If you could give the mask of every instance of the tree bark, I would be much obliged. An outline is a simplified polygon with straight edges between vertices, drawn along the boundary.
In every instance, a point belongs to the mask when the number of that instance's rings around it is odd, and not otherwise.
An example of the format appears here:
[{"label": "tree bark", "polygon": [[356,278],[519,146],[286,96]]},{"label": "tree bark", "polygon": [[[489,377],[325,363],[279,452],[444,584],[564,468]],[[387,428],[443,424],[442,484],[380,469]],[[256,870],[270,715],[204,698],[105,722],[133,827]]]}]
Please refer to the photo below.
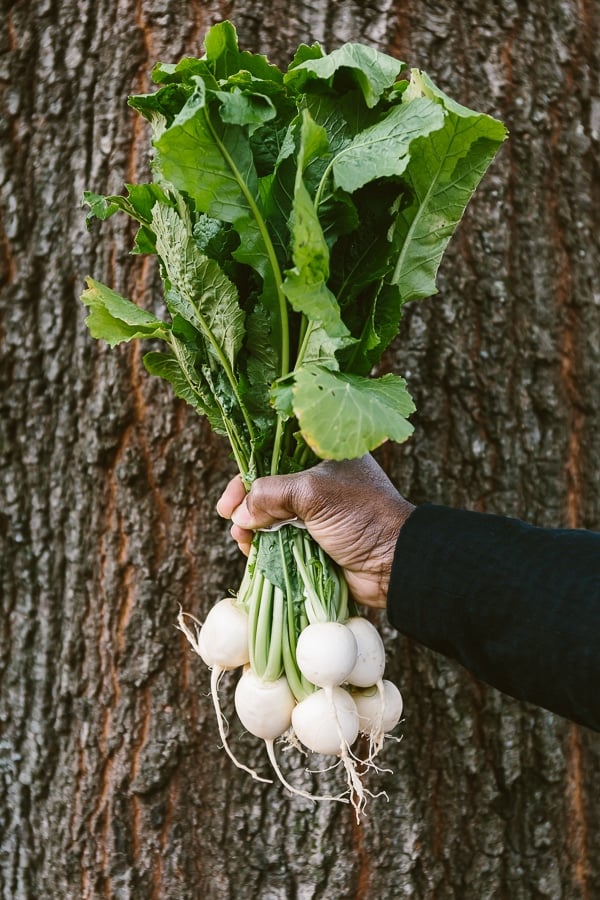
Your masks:
[{"label": "tree bark", "polygon": [[[600,895],[600,741],[597,735],[478,683],[456,665],[396,635],[382,619],[390,672],[405,696],[404,739],[387,750],[379,782],[390,798],[373,800],[362,826],[340,805],[314,807],[274,785],[258,785],[233,767],[220,748],[204,668],[174,626],[180,604],[201,618],[216,599],[237,586],[243,563],[214,507],[233,468],[224,444],[161,383],[145,374],[137,347],[108,350],[89,339],[79,298],[88,273],[150,308],[161,305],[154,267],[128,254],[132,234],[118,216],[87,233],[79,203],[83,189],[114,193],[147,175],[147,130],[126,103],[127,95],[149,89],[152,63],[200,54],[206,28],[223,17],[235,21],[242,45],[286,66],[298,42],[320,40],[329,50],[349,39],[370,43],[424,69],[456,99],[502,118],[512,133],[472,203],[442,265],[438,296],[410,307],[383,366],[406,376],[416,400],[415,437],[403,447],[385,446],[377,456],[413,502],[434,501],[518,516],[539,524],[599,528],[600,264],[600,5],[598,1],[424,0],[222,2],[27,0],[4,2],[0,51],[0,288],[0,636],[0,895],[2,899],[81,898],[264,900],[435,898],[590,900]],[[232,723],[232,743],[240,756],[267,772],[261,747]],[[298,756],[284,756],[286,770],[303,766]],[[231,684],[226,679],[223,701],[232,708]]]}]

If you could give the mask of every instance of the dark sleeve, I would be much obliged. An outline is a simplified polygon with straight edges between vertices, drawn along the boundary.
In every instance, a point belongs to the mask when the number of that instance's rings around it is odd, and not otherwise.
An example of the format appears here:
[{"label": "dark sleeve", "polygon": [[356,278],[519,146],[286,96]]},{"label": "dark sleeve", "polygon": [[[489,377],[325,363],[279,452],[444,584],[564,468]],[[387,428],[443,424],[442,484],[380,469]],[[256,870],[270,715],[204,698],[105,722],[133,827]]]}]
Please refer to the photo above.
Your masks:
[{"label": "dark sleeve", "polygon": [[518,699],[531,702],[600,732],[600,532],[537,528],[514,519],[429,505],[416,508],[402,528],[397,543],[388,596],[388,619],[397,630],[432,649],[460,662],[477,678]]}]

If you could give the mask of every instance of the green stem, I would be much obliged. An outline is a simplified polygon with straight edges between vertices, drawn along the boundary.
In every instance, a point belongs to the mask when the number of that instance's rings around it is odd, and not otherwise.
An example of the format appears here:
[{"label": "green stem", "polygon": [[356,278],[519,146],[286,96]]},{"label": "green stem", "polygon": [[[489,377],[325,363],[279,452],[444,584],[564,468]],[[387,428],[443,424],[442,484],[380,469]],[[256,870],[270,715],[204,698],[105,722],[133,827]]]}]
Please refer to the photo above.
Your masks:
[{"label": "green stem", "polygon": [[263,576],[256,567],[250,581],[251,588],[249,596],[244,598],[249,617],[248,632],[249,659],[252,670],[258,674],[257,669],[256,652],[258,625],[258,619],[260,608],[260,604]]},{"label": "green stem", "polygon": [[254,652],[255,660],[255,671],[263,679],[267,669],[272,628],[272,617],[273,585],[265,578],[261,576],[262,585],[258,600],[258,609]]},{"label": "green stem", "polygon": [[343,150],[336,156],[334,156],[326,168],[322,176],[315,196],[314,205],[315,211],[317,211],[321,201],[322,194],[324,190],[327,178],[332,170],[334,162],[337,160],[343,151]]},{"label": "green stem", "polygon": [[281,272],[273,244],[265,222],[254,197],[232,158],[216,131],[212,123],[206,107],[204,111],[208,127],[214,140],[227,164],[231,170],[241,190],[255,220],[264,243],[274,279],[279,305],[282,334],[280,369],[281,377],[289,373],[289,340],[287,302],[282,290],[282,280]]},{"label": "green stem", "polygon": [[296,370],[302,365],[308,346],[311,335],[316,323],[311,320],[305,320],[306,324],[303,331],[296,361],[294,368]]},{"label": "green stem", "polygon": [[275,586],[273,592],[272,618],[270,628],[270,641],[267,662],[263,676],[264,681],[273,681],[279,678],[282,672],[282,655],[283,633],[285,625],[285,608],[284,595],[282,591],[279,587]]},{"label": "green stem", "polygon": [[[260,232],[265,248],[273,276],[279,308],[279,315],[281,331],[280,366],[279,376],[283,377],[289,373],[290,365],[290,353],[289,326],[287,301],[282,289],[283,279],[273,243],[265,222],[254,197],[231,156],[216,131],[211,121],[207,107],[204,111],[207,124],[214,141],[237,182]],[[274,442],[270,474],[278,474],[284,423],[278,418]]]},{"label": "green stem", "polygon": [[289,528],[280,530],[279,535],[279,543],[285,584],[286,616],[282,630],[282,655],[285,674],[291,690],[298,701],[303,700],[314,690],[314,686],[309,683],[300,672],[296,660],[296,645],[297,635],[307,623],[305,615],[301,614],[299,626],[296,622],[296,605],[288,570],[284,545],[284,531],[289,531]]},{"label": "green stem", "polygon": [[[203,316],[196,305],[190,300],[193,304],[200,323],[208,339],[216,354],[229,382],[236,401],[242,415],[249,437],[251,449],[251,458],[257,465],[258,463],[254,450],[256,443],[256,437],[252,421],[239,393],[239,386],[232,369],[230,363]],[[224,413],[224,421],[228,421]]]},{"label": "green stem", "polygon": [[310,623],[327,621],[327,616],[324,610],[320,597],[315,589],[304,559],[304,549],[302,535],[297,535],[293,540],[292,547],[292,551],[304,591],[305,599],[305,609]]},{"label": "green stem", "polygon": [[273,475],[279,474],[279,469],[281,453],[281,449],[285,428],[285,424],[281,418],[277,418],[277,422],[272,455],[270,474]]},{"label": "green stem", "polygon": [[300,702],[308,696],[311,692],[305,685],[296,665],[295,656],[295,639],[292,644],[291,635],[294,634],[295,627],[293,623],[293,610],[292,613],[292,621],[290,624],[290,610],[292,606],[291,598],[288,596],[287,608],[288,612],[288,627],[283,631],[282,653],[285,675],[287,679],[289,686],[297,701]]}]

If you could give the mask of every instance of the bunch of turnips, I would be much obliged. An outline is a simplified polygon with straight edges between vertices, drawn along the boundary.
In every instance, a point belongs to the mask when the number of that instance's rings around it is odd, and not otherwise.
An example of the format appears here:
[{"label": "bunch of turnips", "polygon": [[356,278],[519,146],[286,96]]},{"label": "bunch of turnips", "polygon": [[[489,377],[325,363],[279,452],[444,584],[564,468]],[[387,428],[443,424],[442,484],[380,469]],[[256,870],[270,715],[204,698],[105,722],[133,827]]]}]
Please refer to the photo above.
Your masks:
[{"label": "bunch of turnips", "polygon": [[[327,53],[317,44],[300,46],[285,72],[261,55],[240,50],[233,24],[222,21],[207,32],[204,56],[153,67],[157,90],[128,100],[151,125],[151,182],[127,185],[124,196],[85,193],[90,220],[124,212],[139,224],[132,253],[156,256],[164,289],[165,317],[160,319],[91,277],[82,298],[91,335],[113,345],[136,338],[154,341],[143,360],[148,372],[161,377],[226,439],[247,489],[257,476],[302,471],[320,460],[360,457],[388,440],[403,441],[411,435],[414,404],[401,375],[372,373],[398,332],[403,304],[436,293],[435,278],[444,250],[471,196],[506,135],[503,124],[450,100],[424,73],[370,47],[352,42]],[[367,793],[363,780],[402,714],[399,690],[383,678],[384,654],[379,632],[357,610],[339,570],[305,531],[289,523],[277,531],[257,532],[241,586],[234,597],[218,601],[201,625],[182,612],[178,623],[212,671],[212,692],[223,744],[232,757],[219,705],[218,684],[223,670],[241,669],[234,705],[244,728],[264,740],[277,774],[294,793],[309,794],[283,777],[272,746],[279,736],[312,752],[330,754],[345,771],[344,788],[337,797],[363,809]]]}]

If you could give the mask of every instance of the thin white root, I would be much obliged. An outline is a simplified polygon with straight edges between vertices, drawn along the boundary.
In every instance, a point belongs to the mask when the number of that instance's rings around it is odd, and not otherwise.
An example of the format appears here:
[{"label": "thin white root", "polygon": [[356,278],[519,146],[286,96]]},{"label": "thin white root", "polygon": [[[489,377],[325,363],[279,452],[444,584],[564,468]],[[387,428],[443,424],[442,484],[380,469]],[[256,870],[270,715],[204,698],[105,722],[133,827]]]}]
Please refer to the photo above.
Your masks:
[{"label": "thin white root", "polygon": [[382,726],[385,709],[385,697],[383,681],[381,678],[377,683],[377,688],[380,701],[380,705],[376,721],[369,735],[369,753],[368,758],[370,762],[380,753],[383,747],[385,738],[385,734]]},{"label": "thin white root", "polygon": [[234,764],[239,768],[245,771],[252,776],[255,780],[266,783],[272,783],[272,780],[261,777],[256,771],[242,763],[238,760],[231,749],[227,740],[225,718],[221,710],[218,694],[218,685],[221,677],[224,671],[215,665],[211,671],[211,696],[216,715],[218,728],[223,748]]},{"label": "thin white root", "polygon": [[278,778],[285,787],[292,793],[313,801],[327,800],[348,803],[349,801],[342,796],[314,795],[293,786],[286,780],[281,771],[275,756],[274,747],[274,742],[271,740],[264,741],[271,764]]},{"label": "thin white root", "polygon": [[[201,655],[199,650],[199,646],[198,642],[201,623],[196,617],[189,613],[184,613],[180,605],[177,621],[177,626],[179,630],[183,632],[192,648],[197,655]],[[186,616],[194,623],[194,632],[189,628],[185,621]]]},{"label": "thin white root", "polygon": [[[213,666],[211,670],[210,689],[213,706],[215,710],[218,729],[223,748],[234,764],[252,776],[255,780],[266,783],[272,783],[271,779],[260,777],[256,771],[240,762],[236,757],[230,747],[227,738],[227,723],[221,709],[218,693],[218,688],[220,680],[226,670],[218,666]],[[194,616],[188,613],[184,613],[180,607],[177,621],[179,630],[183,632],[194,651],[201,657],[198,643],[201,624]],[[185,622],[186,617],[192,620],[194,627],[193,631]]]},{"label": "thin white root", "polygon": [[340,742],[339,758],[344,767],[350,795],[350,801],[355,811],[357,823],[360,823],[360,816],[366,806],[367,800],[366,796],[369,792],[365,790],[356,764],[356,760],[344,735],[339,721],[331,687],[325,687],[325,691],[331,705]]},{"label": "thin white root", "polygon": [[304,756],[308,756],[308,752],[298,739],[293,728],[291,727],[280,737],[283,744],[282,752],[286,752],[290,750],[295,750]]}]

